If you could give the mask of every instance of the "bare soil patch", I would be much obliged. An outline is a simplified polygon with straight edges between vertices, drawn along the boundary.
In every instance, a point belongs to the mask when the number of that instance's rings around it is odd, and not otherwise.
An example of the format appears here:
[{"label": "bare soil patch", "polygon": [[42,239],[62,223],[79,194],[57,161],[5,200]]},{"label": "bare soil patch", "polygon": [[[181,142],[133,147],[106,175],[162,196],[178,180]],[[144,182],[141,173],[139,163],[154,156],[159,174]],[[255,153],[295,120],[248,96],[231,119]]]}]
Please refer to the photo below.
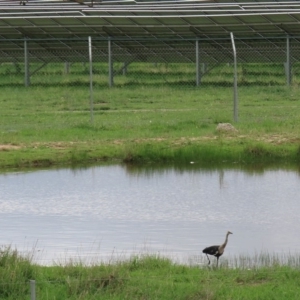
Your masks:
[{"label": "bare soil patch", "polygon": [[[222,139],[235,140],[249,140],[261,142],[278,145],[287,144],[300,144],[300,137],[294,136],[289,136],[278,134],[262,135],[258,136],[244,135],[239,135],[221,134]],[[77,142],[49,142],[45,143],[37,142],[33,143],[30,145],[20,145],[4,144],[0,144],[0,151],[7,151],[23,149],[27,147],[32,147],[37,148],[44,147],[59,150],[64,150],[68,149],[77,145],[85,144],[89,144],[89,142],[85,141],[80,142],[76,141]],[[221,137],[218,135],[213,135],[209,136],[189,137],[183,137],[172,140],[174,145],[183,145],[188,142],[196,142],[211,141],[216,140]],[[137,143],[154,142],[164,142],[170,139],[162,137],[158,137],[156,138],[144,138],[131,140],[131,142]],[[117,139],[110,142],[112,144],[118,145],[122,145],[129,141],[125,139]],[[95,142],[90,143],[94,144]]]},{"label": "bare soil patch", "polygon": [[4,151],[15,150],[22,148],[23,147],[9,144],[0,144],[0,151]]}]

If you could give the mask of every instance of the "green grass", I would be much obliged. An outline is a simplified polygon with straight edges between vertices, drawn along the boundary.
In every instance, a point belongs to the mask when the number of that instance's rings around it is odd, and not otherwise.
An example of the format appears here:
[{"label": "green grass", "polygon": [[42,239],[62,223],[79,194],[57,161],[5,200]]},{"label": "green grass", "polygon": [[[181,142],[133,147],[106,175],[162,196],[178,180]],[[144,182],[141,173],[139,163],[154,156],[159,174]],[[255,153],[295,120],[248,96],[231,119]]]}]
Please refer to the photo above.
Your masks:
[{"label": "green grass", "polygon": [[[193,65],[183,64],[130,64],[126,76],[117,74],[115,78],[115,87],[109,89],[105,64],[95,64],[94,87],[94,107],[93,124],[90,116],[88,67],[82,64],[72,64],[69,74],[65,74],[63,64],[47,64],[31,78],[32,85],[28,88],[23,87],[23,66],[3,64],[0,73],[0,166],[2,170],[23,167],[40,167],[56,165],[74,165],[116,160],[131,163],[174,163],[178,166],[194,161],[203,166],[215,164],[240,165],[289,163],[300,164],[299,116],[300,112],[299,85],[299,67],[294,65],[294,79],[291,87],[286,87],[283,67],[279,64],[260,65],[256,64],[239,65],[239,123],[233,124],[233,113],[232,66],[222,65],[215,68],[204,77],[200,87],[195,87],[195,69]],[[51,266],[41,266],[34,263],[34,255],[24,257],[10,247],[2,247],[0,254],[0,299],[30,299],[30,279],[36,280],[37,299],[190,299],[298,299],[300,292],[300,259],[298,255],[278,255],[265,253],[252,256],[222,257],[219,269],[206,266],[206,258],[201,256],[200,264],[181,265],[161,256],[143,255],[108,263],[69,261]],[[230,122],[238,129],[238,133],[220,133],[216,131],[217,124]],[[116,64],[115,69],[121,68],[121,64]]]},{"label": "green grass", "polygon": [[91,263],[87,265],[80,261],[67,261],[63,264],[55,264],[51,266],[43,266],[34,264],[32,260],[34,255],[24,257],[10,247],[3,247],[0,256],[0,293],[1,299],[30,299],[30,280],[35,280],[36,297],[41,300],[52,299],[159,299],[278,299],[298,299],[300,292],[299,284],[300,278],[299,272],[300,266],[300,256],[290,254],[285,256],[273,255],[265,253],[253,256],[244,256],[229,258],[222,258],[219,268],[212,266],[208,267],[206,257],[200,256],[201,266],[176,264],[170,259],[155,255],[138,255],[126,260],[120,260],[113,263]]},{"label": "green grass", "polygon": [[[298,129],[300,108],[298,76],[298,67],[294,66],[294,80],[292,87],[286,87],[282,64],[255,64],[239,65],[239,123],[233,123],[233,111],[232,66],[225,64],[214,68],[204,77],[200,87],[194,86],[195,70],[193,64],[130,64],[126,75],[116,74],[115,79],[115,87],[109,89],[105,64],[95,63],[93,103],[93,122],[91,122],[88,74],[87,65],[72,63],[69,74],[65,74],[63,64],[48,64],[31,78],[32,85],[26,89],[23,85],[22,65],[18,70],[15,65],[4,64],[0,78],[1,93],[0,98],[0,168],[44,166],[63,164],[89,163],[107,160],[113,160],[133,162],[184,162],[191,161],[220,163],[224,161],[237,163],[274,162],[287,162],[298,163],[300,154]],[[217,133],[216,128],[218,123],[231,123],[238,129],[237,133]],[[121,64],[116,64],[115,69],[121,68]]]}]

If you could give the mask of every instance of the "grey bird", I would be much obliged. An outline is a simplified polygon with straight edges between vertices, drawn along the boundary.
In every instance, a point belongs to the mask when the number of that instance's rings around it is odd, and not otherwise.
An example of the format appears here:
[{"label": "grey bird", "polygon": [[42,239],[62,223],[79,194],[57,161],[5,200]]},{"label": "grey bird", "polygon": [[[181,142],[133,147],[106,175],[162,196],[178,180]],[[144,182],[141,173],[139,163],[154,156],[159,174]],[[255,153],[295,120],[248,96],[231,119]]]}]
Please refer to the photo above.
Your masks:
[{"label": "grey bird", "polygon": [[208,265],[210,264],[210,260],[208,256],[208,255],[212,255],[216,257],[217,259],[217,265],[215,266],[218,266],[219,257],[223,254],[228,241],[228,238],[229,234],[232,234],[232,232],[228,231],[226,235],[225,242],[221,245],[217,245],[204,248],[202,252],[206,254],[207,257],[209,262]]}]

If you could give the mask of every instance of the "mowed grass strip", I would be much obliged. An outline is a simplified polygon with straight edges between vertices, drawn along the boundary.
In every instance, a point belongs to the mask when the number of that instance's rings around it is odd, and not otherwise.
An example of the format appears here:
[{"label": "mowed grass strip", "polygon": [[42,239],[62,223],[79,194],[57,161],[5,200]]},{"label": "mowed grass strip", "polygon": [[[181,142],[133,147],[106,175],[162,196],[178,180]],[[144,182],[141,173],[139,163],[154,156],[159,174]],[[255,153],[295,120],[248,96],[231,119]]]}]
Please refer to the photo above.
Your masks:
[{"label": "mowed grass strip", "polygon": [[[300,108],[299,91],[296,74],[292,87],[285,86],[284,72],[281,65],[275,64],[264,66],[252,64],[239,67],[240,85],[239,89],[238,122],[233,123],[233,93],[231,73],[232,66],[224,65],[214,69],[203,78],[203,84],[197,88],[193,82],[194,72],[190,65],[158,66],[159,72],[154,72],[153,65],[147,69],[139,65],[131,65],[126,76],[116,75],[116,87],[110,88],[103,81],[106,77],[96,71],[93,96],[93,114],[91,114],[88,74],[82,65],[73,64],[70,74],[64,74],[60,63],[45,69],[39,76],[35,75],[32,79],[32,86],[26,88],[21,85],[13,85],[17,77],[22,78],[22,74],[10,73],[5,79],[8,83],[0,76],[1,93],[0,98],[0,168],[42,166],[98,162],[106,160],[113,161],[142,162],[186,162],[190,161],[219,163],[224,161],[238,163],[273,162],[284,162],[299,163],[299,118]],[[217,133],[216,128],[219,123],[232,123],[238,132]],[[228,80],[229,84],[222,85],[224,80]],[[254,79],[254,85],[246,82]],[[134,75],[139,81],[131,80]],[[153,86],[153,79],[157,80]]]}]

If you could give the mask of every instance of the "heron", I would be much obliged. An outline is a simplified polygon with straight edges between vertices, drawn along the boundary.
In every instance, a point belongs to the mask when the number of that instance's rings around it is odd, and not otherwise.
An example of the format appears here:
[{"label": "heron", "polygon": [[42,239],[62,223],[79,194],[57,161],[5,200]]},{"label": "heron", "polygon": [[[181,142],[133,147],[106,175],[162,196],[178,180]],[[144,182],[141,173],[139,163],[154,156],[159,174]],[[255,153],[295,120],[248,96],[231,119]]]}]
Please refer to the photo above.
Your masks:
[{"label": "heron", "polygon": [[217,258],[217,262],[216,266],[218,267],[218,265],[219,257],[223,254],[228,241],[228,236],[233,233],[229,231],[228,231],[226,235],[225,242],[221,245],[217,245],[204,248],[202,252],[205,253],[209,262],[208,265],[210,265],[210,260],[208,256],[208,255],[212,255],[216,257]]}]

